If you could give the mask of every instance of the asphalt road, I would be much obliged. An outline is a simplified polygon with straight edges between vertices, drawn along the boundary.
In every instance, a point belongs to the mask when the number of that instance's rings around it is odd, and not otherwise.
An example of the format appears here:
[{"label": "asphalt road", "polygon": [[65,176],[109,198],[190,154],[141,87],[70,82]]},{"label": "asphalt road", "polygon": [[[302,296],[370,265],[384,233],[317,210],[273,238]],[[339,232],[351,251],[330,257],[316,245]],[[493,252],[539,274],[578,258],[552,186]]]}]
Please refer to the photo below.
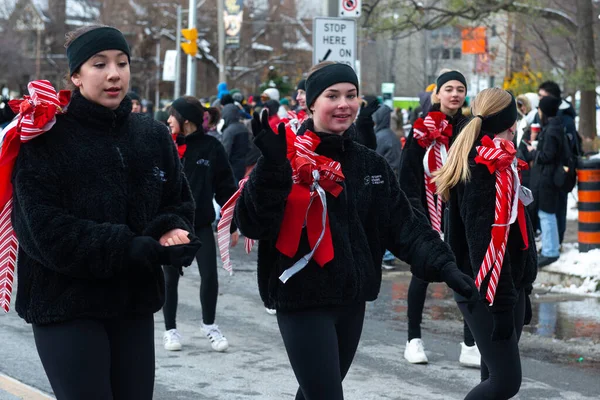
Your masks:
[{"label": "asphalt road", "polygon": [[[157,359],[155,399],[222,399],[226,400],[267,399],[293,399],[297,385],[287,359],[274,317],[266,313],[258,296],[255,268],[255,255],[243,255],[240,245],[232,254],[236,274],[230,277],[220,269],[220,293],[216,321],[232,345],[226,353],[215,353],[200,332],[199,276],[195,266],[189,267],[180,282],[178,318],[178,327],[183,336],[184,349],[179,352],[167,352],[162,347],[163,322],[161,312],[155,316],[155,329]],[[440,284],[430,285],[430,297],[426,305],[423,328],[427,352],[430,361],[429,365],[409,365],[402,356],[406,339],[406,293],[410,277],[404,268],[391,273],[386,272],[379,300],[368,305],[364,330],[355,361],[344,383],[346,399],[374,400],[387,399],[461,399],[479,381],[479,370],[460,367],[458,363],[459,344],[461,340],[462,324],[445,285]],[[526,332],[522,339],[523,384],[518,399],[571,399],[575,400],[598,399],[600,395],[600,346],[595,338],[574,338],[563,340],[539,335]],[[30,327],[12,313],[0,316],[0,373],[47,393],[52,392],[36,352]],[[3,382],[0,374],[0,400],[48,398],[23,388],[20,397],[13,394],[17,389]],[[534,325],[539,318],[535,314]]]}]

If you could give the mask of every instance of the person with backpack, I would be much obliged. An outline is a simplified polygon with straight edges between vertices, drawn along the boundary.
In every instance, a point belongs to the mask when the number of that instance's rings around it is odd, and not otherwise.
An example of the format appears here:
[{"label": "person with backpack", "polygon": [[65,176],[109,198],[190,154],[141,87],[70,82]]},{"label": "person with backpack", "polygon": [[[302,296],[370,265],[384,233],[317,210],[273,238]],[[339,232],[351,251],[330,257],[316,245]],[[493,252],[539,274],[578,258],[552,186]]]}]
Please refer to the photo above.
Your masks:
[{"label": "person with backpack", "polygon": [[542,129],[538,137],[534,131],[531,135],[532,144],[528,146],[530,157],[535,162],[531,171],[531,181],[533,194],[538,202],[538,213],[542,234],[542,246],[541,255],[538,260],[539,267],[543,267],[557,261],[559,257],[559,232],[557,220],[557,214],[559,207],[560,188],[555,184],[554,176],[558,168],[563,169],[562,156],[564,149],[564,144],[565,129],[561,118],[557,116],[561,100],[553,96],[545,96],[540,101],[538,109],[539,118],[542,124]]},{"label": "person with backpack", "polygon": [[[577,157],[582,156],[581,138],[577,131],[575,121],[576,114],[575,110],[571,104],[561,98],[562,93],[558,83],[551,81],[545,81],[538,87],[538,96],[540,100],[544,97],[549,96],[553,96],[560,100],[557,116],[562,121],[568,142],[568,144],[562,148],[571,154],[562,154],[565,164],[570,163],[573,167],[568,175],[567,184],[559,191],[558,196],[557,220],[559,236],[559,243],[562,245],[566,228],[566,217],[567,211],[568,195],[575,186],[577,161]],[[540,123],[540,118],[537,114],[534,122]]]}]

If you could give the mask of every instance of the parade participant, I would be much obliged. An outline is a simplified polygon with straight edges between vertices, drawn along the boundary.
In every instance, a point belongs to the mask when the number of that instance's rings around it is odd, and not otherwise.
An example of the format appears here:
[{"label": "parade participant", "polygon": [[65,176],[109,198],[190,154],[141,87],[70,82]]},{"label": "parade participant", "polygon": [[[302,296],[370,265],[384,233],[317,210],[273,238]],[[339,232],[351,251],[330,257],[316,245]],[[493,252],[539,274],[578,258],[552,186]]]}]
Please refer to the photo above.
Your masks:
[{"label": "parade participant", "polygon": [[297,87],[296,101],[298,102],[298,109],[294,111],[290,110],[287,114],[286,118],[282,120],[286,125],[290,124],[291,129],[295,132],[297,132],[301,125],[308,117],[307,109],[306,104],[306,89],[305,84],[306,80],[304,79],[298,82]]},{"label": "parade participant", "polygon": [[398,185],[393,172],[385,160],[374,152],[350,139],[359,107],[359,84],[354,69],[344,64],[322,63],[313,67],[306,83],[306,103],[312,115],[302,126],[297,135],[280,123],[277,134],[270,129],[266,113],[253,119],[254,142],[262,154],[244,186],[235,210],[235,220],[246,237],[260,240],[258,254],[258,281],[260,295],[266,307],[277,310],[277,320],[290,362],[300,386],[295,399],[322,400],[343,400],[342,381],[350,367],[361,336],[366,301],[376,300],[381,284],[381,262],[384,250],[388,248],[398,257],[411,263],[413,273],[428,281],[443,281],[468,298],[475,292],[474,281],[458,270],[452,252],[439,236],[413,209]]},{"label": "parade participant", "polygon": [[[219,352],[225,351],[230,346],[215,322],[215,318],[218,293],[218,283],[215,241],[212,226],[215,219],[215,211],[213,207],[213,197],[221,207],[236,192],[236,183],[223,145],[215,137],[204,134],[203,125],[205,110],[199,100],[191,96],[183,96],[172,103],[170,111],[169,123],[172,133],[184,134],[186,147],[183,157],[183,165],[196,205],[194,224],[195,232],[203,244],[196,254],[196,259],[201,279],[200,288],[200,301],[202,308],[202,320],[201,331],[210,340],[212,349]],[[163,336],[164,348],[171,351],[181,350],[181,336],[176,327],[176,317],[178,298],[179,269],[171,266],[164,266],[166,290],[165,303],[163,309],[166,331]],[[232,246],[237,245],[238,235],[236,231],[232,236]]]},{"label": "parade participant", "polygon": [[529,323],[531,316],[530,294],[537,270],[536,253],[532,226],[524,207],[531,199],[531,192],[520,185],[519,170],[527,167],[526,163],[517,159],[513,139],[516,131],[517,109],[514,96],[499,88],[491,88],[480,92],[472,103],[473,118],[464,128],[454,143],[447,162],[435,175],[436,190],[448,204],[446,236],[462,271],[474,277],[482,298],[474,302],[455,292],[455,298],[462,313],[473,333],[481,353],[481,382],[464,399],[471,400],[492,398],[502,400],[516,396],[521,384],[521,368],[518,344],[523,325]]},{"label": "parade participant", "polygon": [[14,230],[19,242],[17,271],[18,283],[16,310],[31,325],[38,353],[57,399],[61,400],[126,398],[153,399],[154,371],[154,314],[163,305],[164,283],[161,264],[189,265],[199,245],[198,240],[191,236],[194,203],[175,148],[165,125],[132,112],[132,101],[126,95],[130,80],[130,48],[121,32],[109,26],[89,25],[67,34],[66,48],[70,81],[74,87],[69,102],[61,102],[48,81],[30,82],[31,98],[21,103],[20,110],[35,116],[33,127],[44,125],[37,118],[49,118],[47,111],[59,111],[51,130],[21,144],[14,171],[13,216]]},{"label": "parade participant", "polygon": [[[465,101],[467,86],[465,77],[458,71],[446,70],[437,78],[435,91],[431,94],[432,106],[424,117],[416,120],[403,148],[399,176],[400,186],[414,207],[427,217],[433,228],[442,234],[442,201],[434,195],[436,190],[431,181],[433,172],[443,164],[448,151],[461,129],[467,122],[467,118],[463,116],[461,109]],[[421,333],[422,314],[427,293],[428,283],[413,275],[410,283],[407,300],[408,330],[408,338],[403,357],[411,363],[423,364],[428,362]],[[478,367],[480,357],[472,335],[466,323],[464,323],[464,342],[460,343],[461,350],[459,362],[463,366]]]},{"label": "parade participant", "polygon": [[142,111],[141,97],[135,92],[131,91],[127,93],[128,97],[131,99],[132,105],[132,112],[135,113],[141,113]]}]

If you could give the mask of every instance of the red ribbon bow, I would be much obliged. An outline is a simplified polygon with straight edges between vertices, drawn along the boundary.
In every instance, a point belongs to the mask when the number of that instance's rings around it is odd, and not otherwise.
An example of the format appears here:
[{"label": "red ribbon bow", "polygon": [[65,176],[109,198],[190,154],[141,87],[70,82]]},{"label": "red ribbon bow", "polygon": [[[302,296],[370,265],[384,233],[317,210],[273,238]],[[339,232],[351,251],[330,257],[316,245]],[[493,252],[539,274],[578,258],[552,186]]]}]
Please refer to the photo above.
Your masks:
[{"label": "red ribbon bow", "polygon": [[55,122],[55,114],[64,113],[70,100],[70,91],[60,91],[58,95],[49,81],[40,80],[30,82],[27,87],[31,96],[24,96],[24,99],[8,101],[12,110],[19,113],[16,119],[11,122],[0,134],[1,147],[0,152],[0,307],[9,312],[18,243],[11,224],[13,186],[12,188],[11,178],[15,162],[17,158],[21,143],[32,139],[51,129]]},{"label": "red ribbon bow", "polygon": [[518,159],[514,164],[516,152],[514,145],[511,141],[500,139],[492,140],[489,136],[484,136],[480,145],[476,149],[478,154],[475,158],[475,163],[485,165],[491,174],[496,174],[496,202],[494,224],[492,225],[491,240],[475,281],[477,287],[479,288],[487,276],[491,273],[486,295],[488,302],[493,304],[498,283],[500,276],[511,224],[514,219],[515,201],[518,201],[516,215],[524,244],[524,251],[529,245],[524,206],[522,202],[516,199],[520,185],[520,171],[528,168],[527,163]]},{"label": "red ribbon bow", "polygon": [[318,184],[327,192],[337,198],[343,189],[340,184],[344,179],[340,163],[322,155],[318,155],[315,151],[320,142],[320,138],[312,132],[307,130],[303,135],[297,136],[289,129],[285,129],[288,136],[288,155],[293,173],[292,177],[294,184],[287,200],[282,223],[276,246],[281,253],[289,257],[294,257],[298,250],[303,227],[306,226],[309,243],[314,250],[324,228],[324,237],[315,251],[314,260],[322,267],[333,259],[334,253],[328,215],[325,221],[325,227],[322,226],[322,217],[325,205],[319,200],[316,192],[312,186],[315,182],[315,174],[319,177]]},{"label": "red ribbon bow", "polygon": [[428,113],[424,119],[420,118],[416,120],[413,129],[413,135],[418,144],[427,150],[423,161],[424,169],[424,178],[426,197],[431,224],[433,229],[441,234],[442,204],[441,198],[435,198],[436,186],[432,179],[433,173],[442,167],[446,160],[450,139],[452,136],[452,126],[442,112],[433,111]]}]

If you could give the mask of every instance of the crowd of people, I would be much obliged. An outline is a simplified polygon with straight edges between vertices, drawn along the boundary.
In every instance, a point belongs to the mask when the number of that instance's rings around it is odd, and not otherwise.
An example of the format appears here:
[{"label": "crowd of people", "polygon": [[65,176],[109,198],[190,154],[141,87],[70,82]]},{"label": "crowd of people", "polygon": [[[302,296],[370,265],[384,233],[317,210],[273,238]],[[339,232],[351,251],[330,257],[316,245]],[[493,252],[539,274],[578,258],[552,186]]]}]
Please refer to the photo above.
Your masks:
[{"label": "crowd of people", "polygon": [[[482,90],[466,109],[467,81],[458,70],[442,70],[416,110],[393,110],[373,96],[363,96],[355,71],[347,65],[324,61],[310,68],[289,100],[272,87],[248,98],[220,83],[212,100],[183,95],[150,118],[139,96],[129,91],[130,49],[121,32],[112,27],[91,25],[69,33],[66,45],[69,67],[70,101],[35,138],[21,145],[12,175],[12,223],[19,245],[16,312],[32,326],[36,347],[57,399],[152,398],[154,382],[154,314],[162,309],[165,323],[163,349],[177,352],[184,346],[176,324],[179,278],[195,258],[200,274],[201,330],[217,353],[230,346],[217,324],[218,272],[214,225],[221,208],[238,192],[230,230],[232,248],[241,236],[258,241],[258,292],[268,313],[274,314],[298,385],[296,400],[343,400],[342,382],[350,367],[361,338],[366,302],[377,299],[382,280],[382,261],[400,259],[409,264],[413,275],[408,292],[408,336],[403,357],[410,363],[428,363],[420,325],[429,282],[445,282],[454,292],[454,299],[465,320],[459,364],[481,369],[481,382],[466,395],[465,399],[507,399],[519,392],[522,376],[518,344],[522,329],[531,319],[530,294],[538,269],[557,260],[564,235],[567,193],[572,189],[569,159],[580,154],[580,139],[575,129],[573,108],[563,100],[557,83],[543,82],[537,96],[513,94],[498,88]],[[535,239],[541,234],[541,256],[537,255]],[[19,127],[13,122],[2,132]]]}]

